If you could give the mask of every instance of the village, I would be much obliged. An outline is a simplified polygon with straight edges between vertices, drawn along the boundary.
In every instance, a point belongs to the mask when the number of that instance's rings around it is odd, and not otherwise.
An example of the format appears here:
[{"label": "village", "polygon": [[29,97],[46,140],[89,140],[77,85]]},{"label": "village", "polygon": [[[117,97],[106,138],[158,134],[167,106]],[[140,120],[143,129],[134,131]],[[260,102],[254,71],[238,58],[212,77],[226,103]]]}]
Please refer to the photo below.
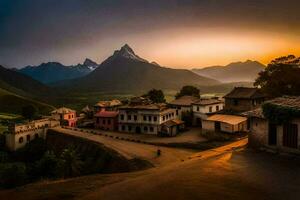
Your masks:
[{"label": "village", "polygon": [[[6,146],[11,151],[15,151],[23,147],[35,138],[42,138],[46,139],[48,129],[53,129],[60,127],[64,129],[81,130],[96,134],[107,133],[117,138],[122,138],[122,134],[129,137],[134,141],[140,141],[141,136],[148,136],[156,141],[170,140],[167,138],[184,138],[184,135],[197,135],[201,133],[227,134],[231,137],[242,138],[248,137],[248,146],[255,149],[263,150],[273,152],[282,152],[296,154],[300,154],[300,142],[299,131],[300,119],[296,117],[294,119],[291,113],[300,111],[300,97],[288,96],[284,96],[271,99],[258,88],[236,87],[223,97],[204,98],[196,95],[192,96],[184,95],[177,98],[167,103],[155,103],[146,97],[134,97],[126,101],[114,100],[104,101],[100,101],[93,106],[87,106],[82,109],[81,113],[78,113],[74,110],[64,107],[59,108],[52,111],[49,116],[44,116],[40,119],[18,124],[11,124],[6,135]],[[189,133],[190,128],[193,133]],[[289,113],[288,117],[285,113]],[[273,120],[275,117],[277,121]]]}]

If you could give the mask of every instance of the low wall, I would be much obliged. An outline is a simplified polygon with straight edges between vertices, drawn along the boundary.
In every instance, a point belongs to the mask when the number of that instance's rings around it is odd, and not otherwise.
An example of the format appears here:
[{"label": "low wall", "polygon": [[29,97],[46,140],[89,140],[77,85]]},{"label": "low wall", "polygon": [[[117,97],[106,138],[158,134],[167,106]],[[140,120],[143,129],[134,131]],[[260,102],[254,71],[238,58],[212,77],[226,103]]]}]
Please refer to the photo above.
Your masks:
[{"label": "low wall", "polygon": [[47,131],[47,136],[46,140],[48,148],[59,154],[66,148],[70,146],[75,147],[77,151],[80,155],[86,162],[90,162],[94,167],[93,173],[109,173],[126,172],[140,170],[149,168],[154,166],[150,162],[136,158],[136,159],[129,160],[124,157],[114,150],[106,147],[106,146],[100,143],[92,141],[87,139],[65,134],[59,132],[51,129]]}]

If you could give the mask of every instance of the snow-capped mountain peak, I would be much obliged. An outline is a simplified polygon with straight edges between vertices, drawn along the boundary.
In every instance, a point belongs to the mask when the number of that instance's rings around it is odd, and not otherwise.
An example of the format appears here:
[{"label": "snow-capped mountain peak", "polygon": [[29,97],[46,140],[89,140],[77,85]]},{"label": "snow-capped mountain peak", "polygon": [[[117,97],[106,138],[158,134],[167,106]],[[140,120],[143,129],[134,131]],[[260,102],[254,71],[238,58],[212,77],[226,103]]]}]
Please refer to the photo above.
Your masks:
[{"label": "snow-capped mountain peak", "polygon": [[112,57],[123,57],[134,60],[142,62],[144,62],[148,63],[148,61],[142,58],[135,54],[135,53],[131,47],[127,44],[125,44],[120,50],[116,50],[113,55]]}]

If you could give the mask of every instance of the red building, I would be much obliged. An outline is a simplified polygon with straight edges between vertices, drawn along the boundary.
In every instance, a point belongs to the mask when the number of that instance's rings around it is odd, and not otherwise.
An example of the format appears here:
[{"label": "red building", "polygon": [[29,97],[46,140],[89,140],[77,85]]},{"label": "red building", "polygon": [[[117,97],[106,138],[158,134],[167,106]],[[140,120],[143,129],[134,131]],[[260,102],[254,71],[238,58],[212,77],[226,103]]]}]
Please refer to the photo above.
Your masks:
[{"label": "red building", "polygon": [[60,108],[55,110],[51,112],[51,114],[52,118],[53,118],[60,121],[61,125],[66,126],[75,127],[77,122],[77,120],[76,111],[68,108],[62,107]]},{"label": "red building", "polygon": [[118,122],[118,114],[120,114],[116,111],[101,111],[96,114],[95,115],[95,127],[103,130],[107,130],[112,131],[117,130]]}]

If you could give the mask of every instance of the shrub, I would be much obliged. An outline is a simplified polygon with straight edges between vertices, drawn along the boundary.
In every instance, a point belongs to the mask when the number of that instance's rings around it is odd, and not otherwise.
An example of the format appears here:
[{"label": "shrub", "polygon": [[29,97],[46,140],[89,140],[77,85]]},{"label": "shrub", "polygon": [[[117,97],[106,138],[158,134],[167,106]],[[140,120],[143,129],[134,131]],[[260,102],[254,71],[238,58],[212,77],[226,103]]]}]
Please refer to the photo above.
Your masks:
[{"label": "shrub", "polygon": [[40,160],[36,162],[32,172],[30,173],[34,176],[48,178],[55,178],[59,177],[63,175],[60,169],[61,164],[61,160],[51,151],[47,151]]},{"label": "shrub", "polygon": [[26,167],[24,163],[8,163],[4,164],[1,164],[0,167],[0,183],[1,187],[8,188],[10,188],[22,185],[22,184],[26,183],[27,178],[26,171]]}]

